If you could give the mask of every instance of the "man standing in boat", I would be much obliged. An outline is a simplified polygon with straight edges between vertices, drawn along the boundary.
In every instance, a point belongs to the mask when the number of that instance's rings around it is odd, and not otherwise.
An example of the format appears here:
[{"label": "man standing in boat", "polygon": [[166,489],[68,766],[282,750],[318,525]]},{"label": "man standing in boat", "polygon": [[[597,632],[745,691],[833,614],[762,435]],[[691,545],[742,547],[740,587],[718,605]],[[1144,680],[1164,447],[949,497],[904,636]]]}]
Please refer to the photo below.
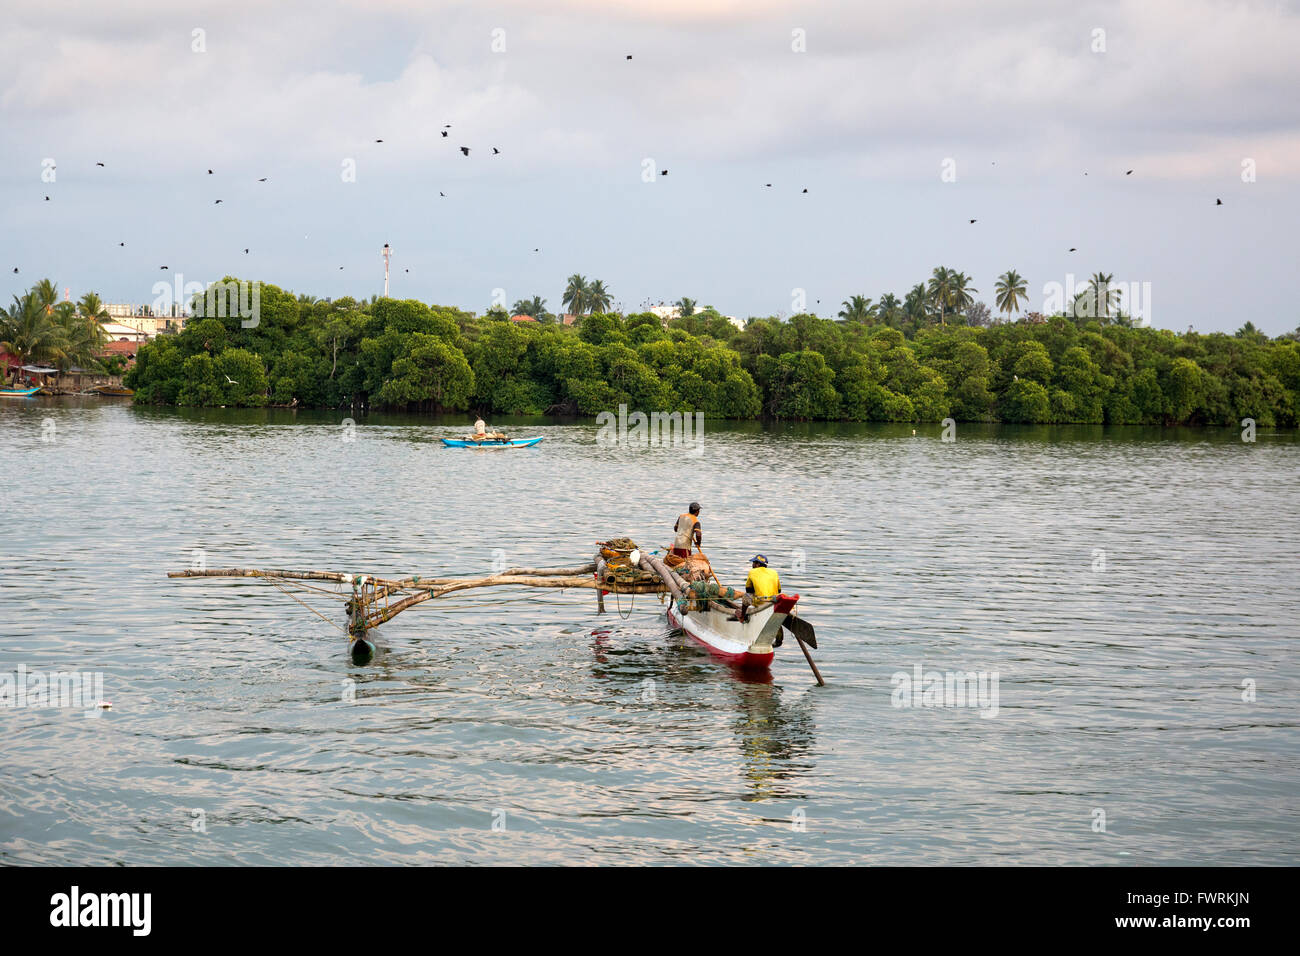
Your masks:
[{"label": "man standing in boat", "polygon": [[692,502],[689,506],[688,512],[680,515],[675,522],[674,529],[676,536],[671,550],[673,554],[683,558],[690,557],[692,544],[699,549],[702,539],[699,519],[700,503]]}]

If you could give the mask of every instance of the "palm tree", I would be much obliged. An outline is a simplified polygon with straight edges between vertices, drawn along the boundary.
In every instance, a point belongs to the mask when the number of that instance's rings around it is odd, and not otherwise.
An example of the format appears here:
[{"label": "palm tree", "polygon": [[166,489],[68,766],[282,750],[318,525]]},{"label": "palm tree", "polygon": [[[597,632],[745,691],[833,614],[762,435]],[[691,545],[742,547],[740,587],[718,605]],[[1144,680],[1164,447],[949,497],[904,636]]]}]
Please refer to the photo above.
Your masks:
[{"label": "palm tree", "polygon": [[995,285],[996,303],[999,310],[1006,313],[1008,322],[1011,322],[1011,312],[1019,312],[1019,303],[1021,299],[1028,301],[1026,280],[1014,270],[1009,270],[999,277]]},{"label": "palm tree", "polygon": [[974,302],[972,294],[979,291],[968,284],[971,278],[963,272],[951,272],[951,285],[948,302],[954,314],[963,314]]},{"label": "palm tree", "polygon": [[1093,308],[1093,316],[1102,319],[1108,318],[1111,304],[1118,301],[1119,295],[1119,290],[1112,290],[1108,287],[1113,279],[1113,274],[1106,274],[1099,272],[1094,274],[1089,281],[1086,293],[1089,301]]},{"label": "palm tree", "polygon": [[51,310],[58,300],[58,290],[54,283],[49,278],[40,280],[32,289],[31,293],[42,307]]},{"label": "palm tree", "polygon": [[570,277],[562,298],[562,303],[570,313],[577,315],[584,314],[588,306],[589,287],[586,279],[581,274],[575,274]]},{"label": "palm tree", "polygon": [[594,280],[588,286],[586,292],[588,309],[592,312],[609,312],[611,301],[611,295],[601,280]]},{"label": "palm tree", "polygon": [[918,283],[908,293],[905,299],[903,307],[906,318],[910,320],[917,325],[923,324],[927,317],[927,308],[928,294],[924,283]]},{"label": "palm tree", "polygon": [[522,299],[516,302],[513,307],[513,314],[520,315],[527,315],[539,319],[549,316],[545,306],[545,300],[539,296],[535,295],[530,299]]},{"label": "palm tree", "polygon": [[63,342],[58,355],[53,357],[61,372],[66,371],[69,366],[76,365],[82,368],[97,369],[101,367],[99,356],[109,338],[108,334],[98,320],[86,315],[79,315],[73,309],[55,310],[59,312],[57,323],[62,333]]},{"label": "palm tree", "polygon": [[696,313],[696,300],[687,297],[683,297],[673,304],[678,310],[680,317],[688,317]]},{"label": "palm tree", "polygon": [[97,294],[93,292],[87,292],[80,299],[77,307],[81,314],[97,322],[110,320],[110,315]]},{"label": "palm tree", "polygon": [[869,296],[855,295],[844,301],[838,315],[843,320],[862,323],[875,318],[877,314],[877,307],[873,305]]},{"label": "palm tree", "polygon": [[39,361],[54,360],[60,358],[67,344],[63,330],[53,318],[49,308],[35,292],[31,291],[21,298],[14,296],[14,304],[0,314],[0,349],[15,357],[19,366]]},{"label": "palm tree", "polygon": [[882,321],[887,324],[892,324],[901,311],[901,304],[897,297],[892,293],[887,293],[881,296],[878,305],[878,309],[879,315]]},{"label": "palm tree", "polygon": [[955,273],[946,267],[939,266],[934,269],[927,290],[929,299],[938,309],[941,325],[946,325],[945,319],[950,301],[951,292]]}]

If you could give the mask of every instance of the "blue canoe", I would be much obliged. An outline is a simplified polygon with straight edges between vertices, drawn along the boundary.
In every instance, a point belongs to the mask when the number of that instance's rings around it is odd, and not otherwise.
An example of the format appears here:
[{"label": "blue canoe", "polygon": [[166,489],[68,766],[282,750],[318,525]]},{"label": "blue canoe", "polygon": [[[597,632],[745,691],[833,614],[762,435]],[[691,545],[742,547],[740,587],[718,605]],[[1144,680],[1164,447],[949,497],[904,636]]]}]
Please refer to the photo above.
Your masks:
[{"label": "blue canoe", "polygon": [[40,386],[30,388],[4,388],[0,389],[0,396],[11,397],[29,397],[33,396],[40,391]]},{"label": "blue canoe", "polygon": [[443,438],[442,441],[446,447],[492,448],[519,447],[532,447],[543,441],[542,437],[521,439],[512,439],[504,441],[493,439],[478,441],[467,439],[453,439]]}]

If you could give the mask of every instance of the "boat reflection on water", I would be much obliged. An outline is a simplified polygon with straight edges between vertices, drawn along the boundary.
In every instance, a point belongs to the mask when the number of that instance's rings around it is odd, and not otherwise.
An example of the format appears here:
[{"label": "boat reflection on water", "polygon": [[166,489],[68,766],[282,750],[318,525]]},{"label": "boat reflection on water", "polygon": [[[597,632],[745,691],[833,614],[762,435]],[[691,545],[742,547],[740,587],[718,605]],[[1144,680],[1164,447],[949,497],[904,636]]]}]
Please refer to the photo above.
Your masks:
[{"label": "boat reflection on water", "polygon": [[733,714],[729,724],[736,737],[742,759],[740,770],[749,787],[742,800],[797,799],[805,796],[790,783],[815,768],[811,755],[815,742],[812,695],[806,694],[803,682],[792,686],[774,682],[771,671],[756,672],[730,667],[707,654],[682,632],[661,631],[643,642],[632,639],[639,631],[601,627],[591,631],[594,678],[615,685],[618,694],[636,694],[639,685],[642,698],[671,703],[680,701],[682,712],[727,710]]}]

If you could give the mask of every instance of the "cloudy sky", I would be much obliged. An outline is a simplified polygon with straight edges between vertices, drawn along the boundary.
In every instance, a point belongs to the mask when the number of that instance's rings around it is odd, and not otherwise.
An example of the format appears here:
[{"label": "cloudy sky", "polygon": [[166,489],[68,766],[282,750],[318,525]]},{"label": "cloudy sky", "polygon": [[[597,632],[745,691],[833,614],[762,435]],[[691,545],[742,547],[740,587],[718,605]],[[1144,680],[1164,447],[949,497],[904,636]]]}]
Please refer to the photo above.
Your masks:
[{"label": "cloudy sky", "polygon": [[848,295],[903,294],[941,263],[973,275],[978,298],[992,305],[995,276],[1013,267],[1028,279],[1034,309],[1052,289],[1101,269],[1122,283],[1149,283],[1149,317],[1156,327],[1233,330],[1248,319],[1272,335],[1300,325],[1294,290],[1300,198],[1300,14],[1293,2],[1182,0],[1083,3],[1030,0],[787,3],[776,0],[512,0],[484,3],[389,0],[268,4],[243,0],[191,4],[130,0],[103,6],[48,0],[6,7],[0,41],[0,294],[4,301],[46,275],[76,296],[93,289],[108,301],[152,302],[159,279],[209,282],[229,273],[324,297],[381,293],[383,243],[394,247],[392,294],[475,310],[537,294],[556,310],[567,275],[602,278],[625,310],[687,296],[736,316],[790,314],[802,289],[810,310],[832,316]]}]

